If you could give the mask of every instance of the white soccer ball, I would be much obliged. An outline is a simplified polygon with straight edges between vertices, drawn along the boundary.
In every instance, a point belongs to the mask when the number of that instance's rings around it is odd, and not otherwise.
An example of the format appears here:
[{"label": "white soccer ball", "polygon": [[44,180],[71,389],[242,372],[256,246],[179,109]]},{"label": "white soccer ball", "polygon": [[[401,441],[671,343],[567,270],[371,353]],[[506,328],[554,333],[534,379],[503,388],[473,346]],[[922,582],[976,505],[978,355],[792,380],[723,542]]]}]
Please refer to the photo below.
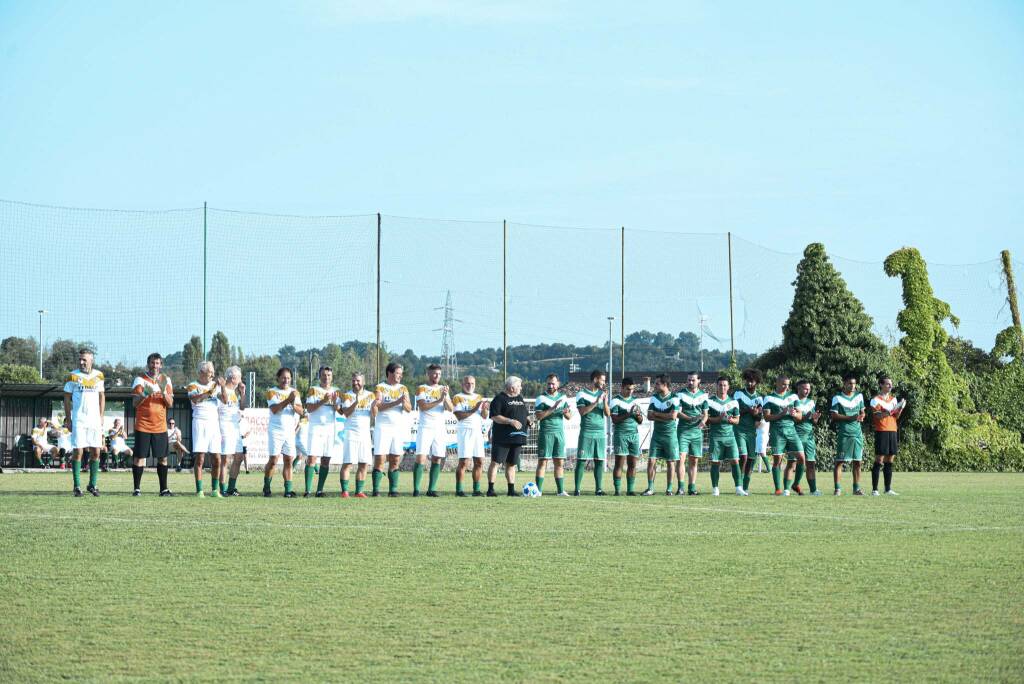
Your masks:
[{"label": "white soccer ball", "polygon": [[523,486],[523,496],[533,498],[541,496],[541,492],[537,486],[534,482],[529,482]]}]

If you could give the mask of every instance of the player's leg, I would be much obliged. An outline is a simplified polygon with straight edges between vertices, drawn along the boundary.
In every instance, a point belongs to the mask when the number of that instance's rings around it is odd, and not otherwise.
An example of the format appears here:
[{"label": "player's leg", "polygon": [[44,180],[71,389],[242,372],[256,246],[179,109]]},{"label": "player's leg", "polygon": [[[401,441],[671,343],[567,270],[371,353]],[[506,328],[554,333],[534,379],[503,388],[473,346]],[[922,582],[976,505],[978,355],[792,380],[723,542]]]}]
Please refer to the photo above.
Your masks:
[{"label": "player's leg", "polygon": [[613,478],[614,496],[620,496],[623,472],[623,468],[626,457],[624,453],[619,453],[620,449],[616,445],[614,458],[613,471]]},{"label": "player's leg", "polygon": [[[537,461],[537,466],[535,472],[535,481],[538,488],[542,493],[547,464],[547,458],[542,457],[539,455]],[[538,444],[538,454],[543,454],[544,453],[539,442]]]},{"label": "player's leg", "polygon": [[306,455],[304,466],[304,497],[308,498],[314,495],[313,489],[314,479],[317,473],[317,469],[318,461],[316,455]]},{"label": "player's leg", "polygon": [[366,498],[366,494],[364,492],[366,476],[370,458],[368,458],[359,462],[357,466],[356,479],[356,483],[355,498]]},{"label": "player's leg", "polygon": [[893,431],[892,436],[893,444],[891,445],[894,453],[884,456],[883,467],[883,471],[885,494],[892,496],[899,496],[892,488],[893,468],[895,453],[895,446],[896,433]]},{"label": "player's leg", "polygon": [[132,463],[133,487],[133,496],[138,496],[141,492],[141,481],[146,461],[152,451],[151,434],[137,431],[135,433],[135,449],[136,449]]},{"label": "player's leg", "polygon": [[719,496],[720,492],[719,488],[720,474],[720,462],[721,454],[723,450],[722,446],[716,439],[712,438],[709,447],[709,460],[710,476],[712,487],[712,496]]},{"label": "player's leg", "polygon": [[[316,491],[316,497],[324,497],[324,488],[329,475],[330,469],[331,455],[325,455],[320,458],[318,476]],[[342,488],[343,493],[347,493],[347,471],[342,478],[343,487]],[[344,464],[342,467],[344,472]]]},{"label": "player's leg", "polygon": [[151,435],[152,453],[157,462],[157,471],[160,488],[160,496],[170,497],[175,495],[169,488],[168,481],[168,475],[169,471],[168,460],[169,446],[168,437],[166,432],[161,432]]},{"label": "player's leg", "polygon": [[626,457],[626,496],[635,496],[635,483],[636,479],[637,463],[639,456],[639,442],[637,438],[634,443],[636,454],[631,454]]},{"label": "player's leg", "polygon": [[595,443],[592,454],[593,458],[592,460],[595,491],[595,496],[604,496],[603,485],[603,480],[606,456],[607,452],[606,436],[603,432],[599,438],[595,438]]},{"label": "player's leg", "polygon": [[373,468],[371,475],[372,496],[379,496],[380,488],[384,473],[385,459],[386,458],[384,454],[375,454]]},{"label": "player's leg", "polygon": [[201,451],[195,451],[193,461],[193,472],[197,497],[204,497],[203,486],[203,470],[205,463],[205,459],[206,453]]},{"label": "player's leg", "polygon": [[495,482],[498,466],[503,463],[504,457],[505,447],[492,444],[491,449],[491,458],[488,467],[488,480],[487,497],[493,497],[497,496],[495,489]]},{"label": "player's leg", "polygon": [[846,444],[847,440],[841,434],[837,439],[834,464],[833,468],[834,480],[834,495],[838,496],[841,495],[841,480],[844,464],[847,460],[846,450],[847,450]]},{"label": "player's leg", "polygon": [[460,444],[459,457],[455,472],[456,484],[456,496],[462,497],[467,496],[463,487],[463,482],[466,470],[470,460],[470,457],[466,454],[462,444]]},{"label": "player's leg", "polygon": [[698,493],[696,483],[696,478],[698,463],[700,456],[699,451],[696,456],[691,452],[687,458],[687,495],[697,495]]},{"label": "player's leg", "polygon": [[89,454],[89,483],[86,490],[95,496],[99,496],[98,483],[98,477],[100,469],[100,456],[98,447],[88,448]]},{"label": "player's leg", "polygon": [[472,476],[473,486],[473,496],[482,496],[481,485],[484,458],[483,457],[483,452],[482,441],[479,449],[480,457],[474,457],[473,460]]},{"label": "player's leg", "polygon": [[509,447],[505,462],[505,476],[508,496],[516,496],[516,478],[517,468],[519,464],[520,452],[521,447],[517,445]]},{"label": "player's leg", "polygon": [[80,480],[81,462],[84,449],[80,448],[74,448],[72,458],[73,495],[77,496],[81,496]]},{"label": "player's leg", "polygon": [[854,448],[854,455],[852,461],[853,495],[858,496],[862,496],[863,492],[860,485],[860,481],[863,451],[863,447],[862,443],[857,443]]},{"label": "player's leg", "polygon": [[397,453],[389,453],[387,458],[388,462],[388,468],[389,488],[388,497],[398,497],[398,492],[401,454]]},{"label": "player's leg", "polygon": [[422,430],[417,439],[417,454],[416,452],[413,474],[413,496],[417,498],[420,494],[420,487],[425,466],[427,462],[427,455],[423,443],[424,434]]},{"label": "player's leg", "polygon": [[816,478],[816,443],[812,437],[804,441],[804,459],[807,483],[812,496],[821,496],[817,489]]},{"label": "player's leg", "polygon": [[284,483],[284,497],[291,498],[295,497],[293,486],[294,465],[296,456],[295,452],[289,453],[286,448],[282,454],[282,475]]},{"label": "player's leg", "polygon": [[440,456],[431,456],[431,462],[428,485],[428,490],[427,495],[433,497],[438,497],[437,485],[444,461],[444,447],[442,446],[442,452]]},{"label": "player's leg", "polygon": [[642,495],[645,496],[650,496],[654,494],[654,488],[656,477],[658,453],[659,449],[656,441],[652,440],[648,453],[647,472],[647,486]]},{"label": "player's leg", "polygon": [[[348,488],[352,463],[347,452],[340,470],[340,485],[341,489],[340,498],[347,498],[348,494]],[[323,472],[323,467],[320,471]]]}]

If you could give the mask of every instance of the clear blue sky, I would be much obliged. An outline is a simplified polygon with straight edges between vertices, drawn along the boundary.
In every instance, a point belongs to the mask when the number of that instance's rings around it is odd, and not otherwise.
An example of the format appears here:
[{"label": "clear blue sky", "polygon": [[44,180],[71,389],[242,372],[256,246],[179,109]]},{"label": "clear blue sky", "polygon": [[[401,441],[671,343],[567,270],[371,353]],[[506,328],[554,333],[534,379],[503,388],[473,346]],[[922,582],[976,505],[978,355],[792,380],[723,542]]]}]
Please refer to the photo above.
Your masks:
[{"label": "clear blue sky", "polygon": [[[724,232],[793,254],[811,240],[824,241],[831,254],[873,263],[904,244],[917,246],[931,262],[955,264],[993,260],[1004,247],[1024,255],[1024,2],[667,2],[623,3],[463,1],[242,3],[0,2],[0,198],[47,204],[135,209],[210,206],[280,213],[401,215],[693,232]],[[974,336],[986,347],[1001,322],[988,319]],[[462,346],[493,343],[465,329]],[[597,325],[574,342],[602,339]],[[725,327],[720,313],[711,323],[719,336]],[[664,265],[669,274],[687,268],[676,262]]]}]

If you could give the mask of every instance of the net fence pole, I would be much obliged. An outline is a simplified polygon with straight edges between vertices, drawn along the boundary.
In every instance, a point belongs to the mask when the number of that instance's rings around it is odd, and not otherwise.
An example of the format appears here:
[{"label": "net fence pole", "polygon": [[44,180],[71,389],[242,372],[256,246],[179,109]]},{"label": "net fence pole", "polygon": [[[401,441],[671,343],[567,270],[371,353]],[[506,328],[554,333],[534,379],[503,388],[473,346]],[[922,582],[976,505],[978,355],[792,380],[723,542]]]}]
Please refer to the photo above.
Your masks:
[{"label": "net fence pole", "polygon": [[620,372],[620,380],[625,377],[625,229],[622,225],[620,228],[620,351],[621,355]]},{"label": "net fence pole", "polygon": [[382,237],[382,220],[381,213],[377,212],[377,219],[376,265],[376,337],[375,360],[375,382],[380,382],[381,360],[381,271]]},{"label": "net fence pole", "polygon": [[734,331],[733,287],[732,251],[731,244],[731,231],[727,233],[728,282],[729,282],[729,310],[730,332],[731,364],[735,366],[736,362],[735,342]]},{"label": "net fence pole", "polygon": [[507,307],[508,303],[507,288],[507,268],[508,246],[508,229],[507,220],[503,220],[503,243],[502,266],[503,331],[503,379],[507,379],[508,373],[508,326]]},{"label": "net fence pole", "polygon": [[208,235],[207,202],[204,200],[203,213],[203,295],[203,323],[202,328],[203,332],[202,345],[202,358],[207,359],[205,344],[207,339],[207,313],[208,309],[207,296],[207,271]]}]

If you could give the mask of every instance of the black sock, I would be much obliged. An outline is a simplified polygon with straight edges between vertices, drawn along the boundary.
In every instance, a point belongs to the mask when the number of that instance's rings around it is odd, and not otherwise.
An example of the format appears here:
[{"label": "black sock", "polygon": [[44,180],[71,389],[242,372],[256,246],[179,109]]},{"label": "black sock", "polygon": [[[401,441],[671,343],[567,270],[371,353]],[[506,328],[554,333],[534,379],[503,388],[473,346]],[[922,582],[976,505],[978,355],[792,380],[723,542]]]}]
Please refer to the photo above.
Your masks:
[{"label": "black sock", "polygon": [[879,475],[882,466],[880,462],[875,462],[872,467],[871,473],[872,483],[872,491],[878,491]]},{"label": "black sock", "polygon": [[890,491],[892,483],[892,463],[888,462],[884,464],[883,469],[885,487],[885,491]]},{"label": "black sock", "polygon": [[510,496],[515,494],[515,485],[511,483],[507,483],[507,492]]},{"label": "black sock", "polygon": [[132,466],[132,472],[134,485],[134,489],[141,489],[141,481],[144,470],[144,466]]},{"label": "black sock", "polygon": [[167,483],[168,473],[168,466],[165,464],[158,464],[157,469],[160,487],[160,491],[162,492],[168,489]]},{"label": "black sock", "polygon": [[490,493],[490,492],[494,492],[494,482],[489,482],[487,491]]}]

